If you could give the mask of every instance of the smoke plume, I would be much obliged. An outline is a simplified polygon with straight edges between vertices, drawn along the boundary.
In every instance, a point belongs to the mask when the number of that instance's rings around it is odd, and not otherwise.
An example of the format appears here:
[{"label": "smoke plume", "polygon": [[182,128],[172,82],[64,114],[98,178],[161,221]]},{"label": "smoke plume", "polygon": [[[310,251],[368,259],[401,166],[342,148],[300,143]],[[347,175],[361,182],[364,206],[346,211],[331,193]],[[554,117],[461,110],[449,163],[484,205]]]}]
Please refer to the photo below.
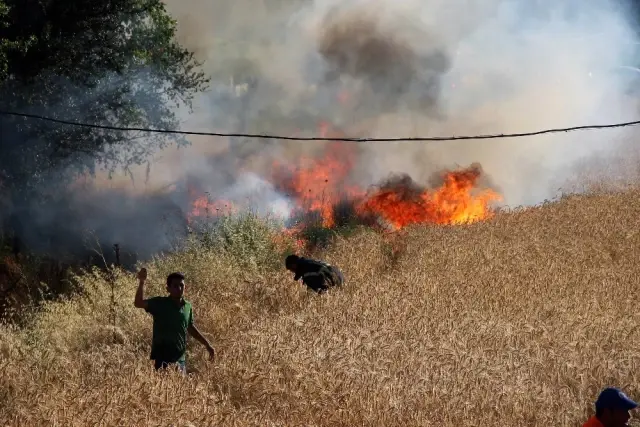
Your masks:
[{"label": "smoke plume", "polygon": [[[342,127],[350,137],[410,137],[522,132],[566,126],[634,120],[636,104],[626,91],[638,74],[622,67],[632,64],[636,36],[621,3],[612,1],[579,2],[571,1],[482,0],[474,3],[460,0],[369,0],[292,2],[207,2],[203,0],[170,1],[167,8],[178,18],[181,41],[196,51],[211,74],[236,66],[243,67],[255,86],[241,115],[246,115],[244,126],[237,117],[226,120],[226,129],[260,132],[313,132],[317,122],[326,119]],[[614,130],[550,134],[527,138],[465,141],[377,143],[361,144],[362,155],[356,178],[367,186],[395,172],[405,172],[421,183],[440,168],[479,162],[500,188],[508,205],[534,204],[554,195],[558,187],[573,174],[572,164],[591,156],[605,157],[620,150],[620,145],[634,133],[632,127]],[[258,170],[269,165],[265,159],[313,151],[321,144],[298,143],[276,144],[233,139],[229,149],[215,158],[216,168],[237,167],[239,161]],[[220,117],[229,118],[230,109],[213,94],[207,94],[207,104],[185,123],[205,127]],[[190,149],[198,158],[203,147],[217,144],[207,141]],[[181,173],[188,169],[178,162],[174,168]]]},{"label": "smoke plume", "polygon": [[[352,137],[419,137],[523,132],[576,125],[599,124],[637,119],[636,104],[628,90],[639,74],[631,69],[637,38],[620,2],[556,0],[317,0],[311,1],[167,0],[168,11],[178,20],[180,42],[195,53],[212,79],[211,89],[196,101],[193,114],[183,114],[183,127],[188,130],[315,135],[320,122],[328,121]],[[416,182],[427,183],[436,171],[478,162],[509,205],[533,204],[554,196],[558,188],[575,174],[574,165],[589,158],[618,155],[635,132],[633,127],[599,131],[549,134],[526,138],[430,142],[360,143],[352,180],[363,186],[373,185],[397,173],[408,174]],[[186,213],[185,199],[176,198],[176,188],[186,191],[185,181],[194,182],[199,191],[228,200],[256,192],[281,207],[284,198],[265,179],[274,160],[294,159],[301,154],[312,155],[323,148],[324,143],[197,137],[185,148],[164,150],[147,166],[111,180],[98,177],[96,187],[115,189],[131,197],[169,187],[168,197]],[[138,204],[131,214],[159,226],[161,217],[156,204]],[[101,229],[118,228],[106,210]],[[164,240],[158,237],[146,249],[150,252],[163,248]],[[149,239],[151,225],[146,225],[141,233]]]}]

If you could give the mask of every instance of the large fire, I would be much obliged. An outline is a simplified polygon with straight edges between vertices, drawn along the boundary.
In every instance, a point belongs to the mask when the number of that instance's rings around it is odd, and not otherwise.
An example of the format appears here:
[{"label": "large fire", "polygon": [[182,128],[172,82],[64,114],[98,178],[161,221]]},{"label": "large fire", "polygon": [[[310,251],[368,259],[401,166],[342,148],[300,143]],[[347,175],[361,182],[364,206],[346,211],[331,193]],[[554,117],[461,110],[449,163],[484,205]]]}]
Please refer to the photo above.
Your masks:
[{"label": "large fire", "polygon": [[[365,194],[360,188],[348,184],[348,177],[355,163],[356,154],[355,145],[348,143],[332,142],[325,147],[324,154],[316,158],[305,158],[299,159],[297,168],[282,162],[276,162],[270,180],[276,189],[287,196],[293,201],[295,206],[293,216],[302,217],[315,214],[319,217],[321,224],[325,227],[332,227],[337,224],[334,215],[335,208],[341,201],[358,199]],[[343,137],[344,135],[331,129],[327,123],[321,123],[320,128],[320,137]]]},{"label": "large fire", "polygon": [[397,229],[413,224],[427,223],[440,224],[456,224],[469,223],[489,218],[493,213],[490,207],[491,202],[502,200],[501,196],[495,192],[488,189],[474,193],[477,181],[481,174],[481,169],[477,165],[473,165],[469,168],[457,171],[448,171],[444,173],[442,186],[430,191],[416,186],[408,176],[393,179],[368,196],[358,207],[358,212],[366,215],[371,214],[382,218],[392,225]]},{"label": "large fire", "polygon": [[[350,183],[349,179],[357,158],[357,146],[351,142],[331,142],[326,145],[323,153],[315,157],[297,159],[297,167],[281,161],[274,164],[268,180],[278,192],[286,196],[293,204],[291,217],[299,220],[290,227],[296,231],[311,221],[324,227],[338,226],[337,206],[348,206],[351,216],[360,221],[380,220],[395,230],[414,224],[463,224],[489,219],[493,214],[491,204],[502,199],[494,190],[478,188],[478,181],[483,172],[477,164],[464,169],[443,172],[441,187],[430,189],[420,186],[407,176],[395,177],[369,191]],[[231,203],[218,200],[210,201],[208,196],[192,197],[191,218],[207,215],[217,216],[231,213],[235,210]],[[340,137],[345,136],[324,122],[319,129],[322,137]]]}]

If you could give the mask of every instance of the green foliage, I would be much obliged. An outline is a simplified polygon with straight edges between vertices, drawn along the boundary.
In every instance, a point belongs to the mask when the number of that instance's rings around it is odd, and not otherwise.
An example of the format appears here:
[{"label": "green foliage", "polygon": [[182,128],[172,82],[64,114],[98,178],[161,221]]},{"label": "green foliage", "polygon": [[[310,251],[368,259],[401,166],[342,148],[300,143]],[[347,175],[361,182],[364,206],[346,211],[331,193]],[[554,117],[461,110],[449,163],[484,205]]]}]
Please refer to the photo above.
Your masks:
[{"label": "green foliage", "polygon": [[[8,61],[7,57],[8,53],[15,50],[24,52],[34,40],[32,37],[26,40],[11,40],[4,37],[0,39],[0,82],[3,82],[7,78],[8,72]],[[9,11],[10,9],[4,1],[0,0],[0,29],[4,29],[8,28],[10,24],[8,20]]]},{"label": "green foliage", "polygon": [[[10,41],[3,39],[0,42],[0,82],[6,78],[7,66],[7,59],[6,57],[8,49],[9,49]],[[4,2],[0,1],[0,27],[4,28],[7,26],[6,17],[9,10],[7,6]]]},{"label": "green foliage", "polygon": [[291,250],[291,245],[282,240],[282,223],[274,218],[266,217],[261,217],[251,212],[246,212],[241,214],[224,216],[198,234],[195,242],[198,246],[230,258],[234,264],[246,269],[254,271],[263,269],[280,268],[282,264],[282,254]]},{"label": "green foliage", "polygon": [[327,248],[338,236],[343,237],[347,237],[355,233],[360,227],[356,225],[348,224],[332,227],[326,227],[319,224],[309,224],[302,229],[299,234],[299,237],[306,242],[309,249],[320,249]]},{"label": "green foliage", "polygon": [[308,249],[321,249],[327,247],[337,236],[347,237],[357,231],[362,223],[362,219],[356,214],[352,205],[348,203],[339,203],[333,207],[333,217],[335,222],[332,226],[328,227],[324,224],[323,219],[316,213],[307,213],[300,220],[304,225],[299,232],[299,238],[307,242]]},{"label": "green foliage", "polygon": [[[175,41],[176,23],[166,12],[164,4],[159,0],[112,0],[104,3],[87,0],[5,0],[0,5],[0,62],[5,78],[0,80],[0,105],[2,109],[44,114],[55,118],[118,126],[174,128],[179,124],[174,109],[181,106],[190,107],[193,96],[205,88],[208,82],[191,53],[184,49]],[[67,178],[78,172],[92,172],[96,164],[109,170],[143,162],[157,149],[172,141],[167,136],[138,133],[106,132],[97,129],[74,127],[17,118],[1,117],[0,124],[3,129],[3,145],[0,154],[0,178],[16,192],[38,188],[54,179],[60,181],[62,171],[71,172]]]}]

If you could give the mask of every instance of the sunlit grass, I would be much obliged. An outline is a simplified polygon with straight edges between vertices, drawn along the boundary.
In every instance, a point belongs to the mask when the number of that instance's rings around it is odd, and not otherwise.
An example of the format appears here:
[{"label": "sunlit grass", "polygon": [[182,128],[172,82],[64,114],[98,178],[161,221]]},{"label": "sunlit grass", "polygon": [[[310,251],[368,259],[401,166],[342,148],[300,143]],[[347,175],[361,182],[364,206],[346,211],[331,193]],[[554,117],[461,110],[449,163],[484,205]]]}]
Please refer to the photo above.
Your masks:
[{"label": "sunlit grass", "polygon": [[318,255],[345,271],[346,288],[320,297],[309,293],[281,267],[285,238],[274,244],[276,229],[251,216],[233,222],[180,252],[148,264],[150,279],[147,295],[163,294],[163,279],[174,269],[187,273],[187,297],[194,303],[195,319],[217,348],[218,360],[209,364],[204,349],[191,339],[187,363],[194,372],[186,380],[175,375],[154,375],[148,356],[151,322],[148,315],[132,306],[136,283],[133,274],[118,273],[115,283],[115,325],[111,325],[111,284],[98,271],[75,279],[82,293],[66,302],[50,303],[21,330],[0,328],[0,423],[14,426],[161,425],[276,426],[576,426],[586,419],[598,390],[607,385],[620,385],[633,397],[640,398],[640,337],[637,289],[640,272],[640,190],[630,189],[620,193],[599,193],[568,197],[539,207],[500,214],[485,223],[451,227],[419,226],[389,237],[362,227],[347,236],[334,234],[330,245]]}]

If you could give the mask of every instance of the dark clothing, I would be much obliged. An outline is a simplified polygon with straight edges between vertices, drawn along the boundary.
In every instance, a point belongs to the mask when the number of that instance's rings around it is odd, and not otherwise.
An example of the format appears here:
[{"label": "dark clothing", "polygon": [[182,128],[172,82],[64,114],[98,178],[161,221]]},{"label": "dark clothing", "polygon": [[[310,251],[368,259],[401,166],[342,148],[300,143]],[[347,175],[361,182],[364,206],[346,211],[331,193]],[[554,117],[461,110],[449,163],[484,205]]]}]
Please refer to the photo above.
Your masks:
[{"label": "dark clothing", "polygon": [[323,293],[331,287],[336,287],[344,285],[344,277],[341,271],[336,267],[324,262],[301,257],[297,260],[294,280],[298,281],[301,277],[304,284],[312,290],[318,293]]},{"label": "dark clothing", "polygon": [[147,310],[153,317],[153,334],[151,352],[150,358],[158,363],[180,363],[184,364],[186,355],[187,333],[188,329],[193,323],[193,312],[191,303],[185,300],[180,303],[169,297],[155,297],[146,300],[147,304]]}]

